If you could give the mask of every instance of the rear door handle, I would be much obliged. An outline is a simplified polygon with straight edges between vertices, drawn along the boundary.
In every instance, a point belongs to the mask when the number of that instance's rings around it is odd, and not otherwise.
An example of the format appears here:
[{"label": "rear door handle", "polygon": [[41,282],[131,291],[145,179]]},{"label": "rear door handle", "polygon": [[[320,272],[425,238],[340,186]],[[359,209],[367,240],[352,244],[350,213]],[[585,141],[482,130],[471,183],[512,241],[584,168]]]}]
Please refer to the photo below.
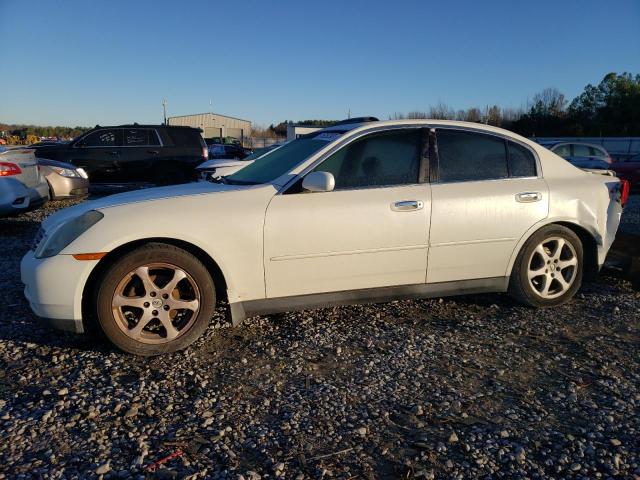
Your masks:
[{"label": "rear door handle", "polygon": [[526,203],[530,203],[540,201],[542,198],[542,194],[539,192],[523,192],[516,194],[515,198],[517,202]]},{"label": "rear door handle", "polygon": [[397,201],[391,205],[391,210],[400,212],[405,211],[410,211],[419,210],[423,208],[425,204],[421,201],[413,200],[406,200],[404,201]]},{"label": "rear door handle", "polygon": [[152,154],[157,154],[160,152],[157,150],[148,150],[147,153]]}]

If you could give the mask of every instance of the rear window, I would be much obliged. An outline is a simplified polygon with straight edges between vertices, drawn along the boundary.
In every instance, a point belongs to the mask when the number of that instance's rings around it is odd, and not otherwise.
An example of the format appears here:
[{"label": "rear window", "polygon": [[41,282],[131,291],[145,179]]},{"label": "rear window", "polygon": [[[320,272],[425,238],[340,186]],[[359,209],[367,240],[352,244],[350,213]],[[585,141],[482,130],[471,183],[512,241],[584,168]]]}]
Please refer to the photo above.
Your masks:
[{"label": "rear window", "polygon": [[188,128],[167,128],[166,131],[168,135],[171,139],[174,145],[178,147],[192,147],[201,148],[202,144],[202,138],[200,134],[197,130]]}]

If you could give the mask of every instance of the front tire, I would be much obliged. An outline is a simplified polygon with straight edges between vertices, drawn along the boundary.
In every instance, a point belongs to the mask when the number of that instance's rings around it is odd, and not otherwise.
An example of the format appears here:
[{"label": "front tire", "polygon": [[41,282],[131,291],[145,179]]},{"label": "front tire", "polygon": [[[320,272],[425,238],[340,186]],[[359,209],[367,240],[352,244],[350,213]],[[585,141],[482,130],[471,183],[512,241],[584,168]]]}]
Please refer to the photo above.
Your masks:
[{"label": "front tire", "polygon": [[520,302],[534,307],[548,307],[563,304],[570,300],[581,286],[584,267],[583,262],[583,247],[579,238],[572,230],[560,225],[550,225],[542,228],[536,232],[526,241],[517,258],[510,278],[509,291],[510,295]]},{"label": "front tire", "polygon": [[214,283],[206,267],[192,254],[175,246],[158,243],[150,243],[125,254],[106,270],[99,284],[96,301],[97,318],[101,328],[109,340],[120,349],[136,355],[149,356],[176,351],[186,348],[204,333],[214,312],[216,300]]}]

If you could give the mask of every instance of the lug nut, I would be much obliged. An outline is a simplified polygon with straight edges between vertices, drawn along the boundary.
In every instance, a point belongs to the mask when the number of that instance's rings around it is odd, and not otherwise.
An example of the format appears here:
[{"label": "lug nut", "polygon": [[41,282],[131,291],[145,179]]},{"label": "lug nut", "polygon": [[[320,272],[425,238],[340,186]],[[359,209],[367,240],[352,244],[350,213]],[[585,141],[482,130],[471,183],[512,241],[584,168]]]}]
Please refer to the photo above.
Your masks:
[{"label": "lug nut", "polygon": [[155,309],[152,313],[154,316],[158,315],[158,311],[156,310]]},{"label": "lug nut", "polygon": [[165,311],[168,311],[170,309],[169,305],[164,305],[164,307],[163,307]]},{"label": "lug nut", "polygon": [[143,304],[145,308],[148,308],[150,305],[150,303],[148,302],[146,302]]},{"label": "lug nut", "polygon": [[168,298],[168,294],[164,293],[162,296],[163,299],[167,299]]},{"label": "lug nut", "polygon": [[150,292],[150,296],[153,297],[157,296],[156,295],[156,292]]}]

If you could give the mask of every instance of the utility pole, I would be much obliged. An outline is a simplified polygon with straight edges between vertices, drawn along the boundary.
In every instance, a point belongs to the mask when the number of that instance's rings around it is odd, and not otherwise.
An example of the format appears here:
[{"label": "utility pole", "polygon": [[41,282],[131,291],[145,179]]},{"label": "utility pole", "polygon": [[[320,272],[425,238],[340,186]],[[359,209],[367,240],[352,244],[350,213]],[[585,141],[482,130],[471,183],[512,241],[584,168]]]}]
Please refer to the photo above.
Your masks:
[{"label": "utility pole", "polygon": [[348,119],[352,118],[351,117],[351,111],[349,107],[348,112]]},{"label": "utility pole", "polygon": [[167,120],[166,109],[167,103],[166,99],[163,98],[162,103],[163,109],[164,125],[167,125]]}]

